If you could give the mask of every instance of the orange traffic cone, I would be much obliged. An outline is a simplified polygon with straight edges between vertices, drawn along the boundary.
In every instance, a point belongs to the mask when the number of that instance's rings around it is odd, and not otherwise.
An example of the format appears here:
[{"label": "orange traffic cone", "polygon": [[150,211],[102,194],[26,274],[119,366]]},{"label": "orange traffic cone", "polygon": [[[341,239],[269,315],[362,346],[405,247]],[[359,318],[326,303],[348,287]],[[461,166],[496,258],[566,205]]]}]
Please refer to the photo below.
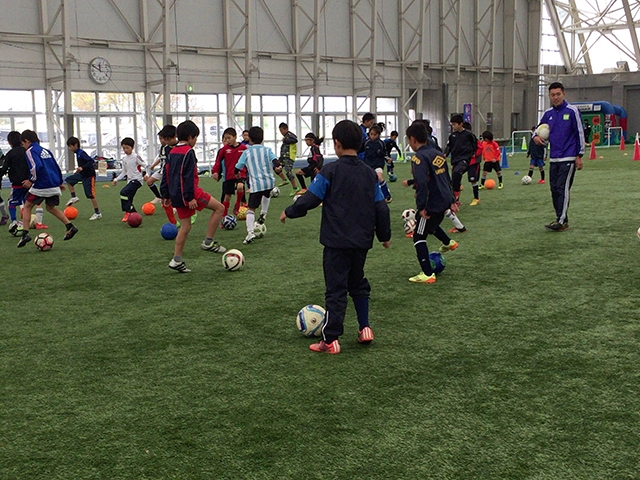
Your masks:
[{"label": "orange traffic cone", "polygon": [[634,151],[633,160],[640,160],[640,146],[638,140],[639,139],[636,139],[634,147]]},{"label": "orange traffic cone", "polygon": [[593,160],[597,158],[596,152],[596,148],[595,143],[592,142],[591,145],[590,153],[589,158],[591,160]]},{"label": "orange traffic cone", "polygon": [[625,150],[625,144],[624,137],[625,136],[621,135],[620,140],[620,150]]}]

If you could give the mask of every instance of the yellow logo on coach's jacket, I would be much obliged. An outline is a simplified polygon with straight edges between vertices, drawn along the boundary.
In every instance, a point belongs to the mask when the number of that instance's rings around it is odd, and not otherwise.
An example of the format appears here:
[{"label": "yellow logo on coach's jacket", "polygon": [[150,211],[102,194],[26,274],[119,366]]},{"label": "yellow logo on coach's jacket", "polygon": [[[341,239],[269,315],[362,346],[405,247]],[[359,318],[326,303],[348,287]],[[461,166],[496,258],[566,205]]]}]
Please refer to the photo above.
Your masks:
[{"label": "yellow logo on coach's jacket", "polygon": [[417,165],[419,165],[421,161],[420,161],[419,157],[416,156],[418,155],[414,155],[411,160],[411,161]]},{"label": "yellow logo on coach's jacket", "polygon": [[436,156],[433,161],[432,163],[435,167],[439,168],[443,167],[446,162],[445,158],[444,158],[441,156]]}]

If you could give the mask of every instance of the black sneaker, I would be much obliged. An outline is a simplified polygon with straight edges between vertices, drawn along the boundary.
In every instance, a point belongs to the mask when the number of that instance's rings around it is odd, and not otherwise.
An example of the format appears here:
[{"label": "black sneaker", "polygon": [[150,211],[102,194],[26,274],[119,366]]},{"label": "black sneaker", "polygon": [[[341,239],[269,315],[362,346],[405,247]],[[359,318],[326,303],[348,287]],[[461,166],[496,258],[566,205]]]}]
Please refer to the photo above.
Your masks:
[{"label": "black sneaker", "polygon": [[74,226],[72,226],[66,233],[63,240],[69,240],[73,238],[78,231],[78,228]]},{"label": "black sneaker", "polygon": [[17,246],[18,248],[22,248],[23,247],[32,240],[32,238],[28,233],[24,233],[26,234],[23,234]]},{"label": "black sneaker", "polygon": [[547,225],[545,225],[546,228],[553,231],[563,231],[568,229],[569,227],[568,222],[560,223],[556,221],[553,222]]},{"label": "black sneaker", "polygon": [[266,214],[262,213],[257,217],[256,223],[260,224],[264,224],[266,218]]}]

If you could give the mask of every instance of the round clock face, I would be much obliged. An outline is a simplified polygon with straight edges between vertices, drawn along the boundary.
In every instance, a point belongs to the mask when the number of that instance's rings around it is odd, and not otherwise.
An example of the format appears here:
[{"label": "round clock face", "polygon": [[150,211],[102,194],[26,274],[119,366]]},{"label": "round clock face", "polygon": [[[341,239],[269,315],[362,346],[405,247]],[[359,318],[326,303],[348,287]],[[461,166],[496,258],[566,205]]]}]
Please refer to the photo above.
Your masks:
[{"label": "round clock face", "polygon": [[105,84],[110,80],[111,76],[112,70],[111,66],[107,60],[101,57],[96,57],[90,61],[89,66],[89,70],[90,76],[96,83],[101,84]]}]

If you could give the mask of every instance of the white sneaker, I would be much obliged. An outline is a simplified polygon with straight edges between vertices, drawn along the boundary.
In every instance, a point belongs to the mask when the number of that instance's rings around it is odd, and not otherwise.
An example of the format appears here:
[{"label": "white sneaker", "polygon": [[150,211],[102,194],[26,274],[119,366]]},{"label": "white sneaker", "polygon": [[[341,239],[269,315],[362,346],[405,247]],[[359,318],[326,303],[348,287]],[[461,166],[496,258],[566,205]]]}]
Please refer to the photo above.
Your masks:
[{"label": "white sneaker", "polygon": [[95,213],[88,219],[91,220],[95,220],[103,218],[101,213]]},{"label": "white sneaker", "polygon": [[250,232],[243,241],[243,244],[249,244],[253,242],[253,241],[256,237],[254,233],[252,232]]},{"label": "white sneaker", "polygon": [[66,204],[66,206],[70,206],[79,201],[79,199],[76,195],[76,197],[71,197],[69,201]]},{"label": "white sneaker", "polygon": [[170,268],[179,272],[180,273],[187,273],[191,272],[191,270],[187,268],[184,262],[176,262],[172,259],[169,264],[169,268]]},{"label": "white sneaker", "polygon": [[154,204],[158,204],[162,202],[162,199],[157,197],[153,199],[150,203]]}]

